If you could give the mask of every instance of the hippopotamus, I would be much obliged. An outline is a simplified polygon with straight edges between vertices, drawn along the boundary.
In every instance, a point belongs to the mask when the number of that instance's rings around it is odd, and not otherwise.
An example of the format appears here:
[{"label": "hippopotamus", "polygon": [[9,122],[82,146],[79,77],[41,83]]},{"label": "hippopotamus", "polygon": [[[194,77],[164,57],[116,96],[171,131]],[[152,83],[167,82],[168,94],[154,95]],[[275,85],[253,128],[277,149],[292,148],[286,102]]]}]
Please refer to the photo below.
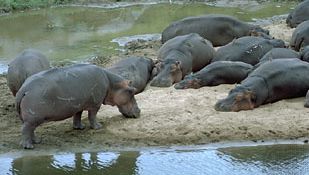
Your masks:
[{"label": "hippopotamus", "polygon": [[44,55],[40,52],[34,49],[27,49],[22,52],[22,53],[9,63],[7,77],[7,83],[9,88],[14,96],[15,96],[17,92],[20,88],[26,79],[30,76],[41,71],[46,70],[50,68],[50,64],[48,60],[45,55]]},{"label": "hippopotamus", "polygon": [[230,111],[251,110],[260,106],[260,105],[274,102],[278,101],[282,99],[294,98],[304,96],[309,88],[309,63],[303,61],[299,59],[276,59],[272,61],[262,64],[257,68],[250,73],[247,78],[242,81],[242,82],[229,92],[228,96],[224,99],[218,101],[215,105],[215,109],[218,111]]},{"label": "hippopotamus", "polygon": [[309,108],[309,89],[306,94],[305,100],[304,107]]},{"label": "hippopotamus", "polygon": [[304,47],[302,51],[300,53],[300,59],[304,61],[309,62],[309,45],[305,47]]},{"label": "hippopotamus", "polygon": [[152,86],[163,87],[167,87],[172,86],[172,84],[176,83],[183,79],[184,76],[192,72],[196,72],[204,67],[209,64],[214,55],[215,51],[211,43],[207,40],[195,33],[186,35],[178,36],[166,42],[162,46],[159,50],[158,57],[158,61],[155,66],[152,73],[154,77],[150,84]]},{"label": "hippopotamus", "polygon": [[212,62],[221,61],[239,61],[253,65],[257,64],[262,56],[266,54],[267,52],[273,48],[280,47],[285,47],[284,41],[276,39],[274,39],[270,40],[258,37],[250,36],[247,36],[236,39],[228,44],[219,48],[216,53],[213,59],[212,58]]},{"label": "hippopotamus", "polygon": [[297,51],[298,51],[302,48],[308,45],[309,45],[309,20],[307,20],[298,25],[294,31],[292,35],[292,37],[290,41],[290,47]]},{"label": "hippopotamus", "polygon": [[24,83],[16,95],[16,109],[23,123],[22,130],[22,138],[21,143],[24,148],[29,149],[33,149],[33,143],[38,143],[34,135],[35,128],[44,122],[62,120],[73,116],[73,129],[85,129],[81,121],[81,115],[84,109],[88,111],[88,118],[90,123],[90,127],[94,129],[98,129],[102,126],[96,120],[96,115],[102,103],[113,106],[116,105],[121,113],[126,117],[139,117],[140,111],[134,97],[136,89],[129,86],[129,81],[109,71],[94,65],[86,64],[79,64],[61,68],[55,68],[37,73],[28,78]]},{"label": "hippopotamus", "polygon": [[305,1],[297,5],[293,11],[289,14],[286,20],[287,25],[293,28],[297,27],[297,25],[298,25],[304,21],[309,20],[309,0],[305,0]]},{"label": "hippopotamus", "polygon": [[110,67],[109,66],[108,70],[126,79],[131,81],[131,86],[135,88],[136,88],[136,94],[137,94],[143,91],[151,77],[152,71],[154,64],[153,60],[149,59],[150,58],[138,57],[129,57],[121,60]]},{"label": "hippopotamus", "polygon": [[210,15],[199,16],[193,17],[188,17],[172,23],[162,32],[162,44],[169,40],[177,36],[184,35],[191,33],[197,33],[204,38],[212,42],[213,46],[222,46],[227,44],[233,40],[233,39],[245,36],[258,35],[263,36],[265,35],[257,33],[263,33],[269,36],[269,31],[261,28],[261,27],[243,22],[231,16],[212,14]]},{"label": "hippopotamus", "polygon": [[222,84],[232,84],[241,82],[242,80],[246,78],[251,71],[251,70],[253,66],[249,64],[241,62],[223,61],[218,61],[208,65],[196,73],[185,76],[184,80],[183,80],[178,83],[174,85],[175,89],[185,89],[192,88],[196,89],[200,88],[204,86],[216,86]]},{"label": "hippopotamus", "polygon": [[254,66],[256,67],[268,61],[270,61],[274,59],[278,59],[291,58],[295,58],[299,59],[300,57],[298,53],[298,52],[295,51],[287,48],[274,48],[269,51],[260,59],[259,63]]}]

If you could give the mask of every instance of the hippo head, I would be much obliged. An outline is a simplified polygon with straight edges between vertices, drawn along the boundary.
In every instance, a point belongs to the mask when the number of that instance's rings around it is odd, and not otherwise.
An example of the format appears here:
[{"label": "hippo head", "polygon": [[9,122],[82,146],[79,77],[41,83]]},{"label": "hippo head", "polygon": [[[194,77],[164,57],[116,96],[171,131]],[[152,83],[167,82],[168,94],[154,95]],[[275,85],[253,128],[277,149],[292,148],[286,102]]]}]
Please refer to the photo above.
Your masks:
[{"label": "hippo head", "polygon": [[177,60],[165,60],[164,62],[160,62],[156,64],[153,70],[153,75],[156,75],[152,81],[151,80],[150,86],[163,87],[168,87],[173,85],[173,84],[178,82],[181,81],[182,77],[183,77],[181,67],[181,62]]},{"label": "hippo head", "polygon": [[255,94],[251,91],[241,86],[237,86],[237,87],[231,90],[226,98],[218,101],[215,105],[215,110],[220,111],[225,111],[223,112],[232,111],[237,112],[241,110],[251,110],[254,108],[255,104],[256,98]]},{"label": "hippo head", "polygon": [[260,33],[261,34],[262,33],[266,35],[269,35],[270,34],[269,30],[261,28],[261,27],[256,25],[252,25],[250,28],[249,33],[250,36],[252,32],[253,33]]},{"label": "hippo head", "polygon": [[202,83],[201,79],[200,79],[193,75],[186,75],[184,79],[176,84],[175,84],[174,88],[177,89],[186,89],[190,88],[197,89],[201,87],[202,86],[201,81]]},{"label": "hippo head", "polygon": [[271,39],[273,40],[269,40],[272,46],[276,48],[285,48],[286,46],[284,41],[280,39]]},{"label": "hippo head", "polygon": [[138,118],[140,114],[140,110],[137,104],[134,96],[137,90],[133,87],[129,86],[130,82],[131,81],[125,80],[123,80],[123,81],[117,84],[117,86],[114,85],[113,89],[110,89],[107,96],[104,101],[104,104],[108,104],[114,106],[115,104],[118,108],[120,113],[122,113],[125,117],[132,118]]},{"label": "hippo head", "polygon": [[253,30],[249,32],[251,33],[248,35],[252,36],[259,37],[266,39],[273,39],[275,38],[270,35],[266,33],[262,32],[258,32],[258,31]]}]

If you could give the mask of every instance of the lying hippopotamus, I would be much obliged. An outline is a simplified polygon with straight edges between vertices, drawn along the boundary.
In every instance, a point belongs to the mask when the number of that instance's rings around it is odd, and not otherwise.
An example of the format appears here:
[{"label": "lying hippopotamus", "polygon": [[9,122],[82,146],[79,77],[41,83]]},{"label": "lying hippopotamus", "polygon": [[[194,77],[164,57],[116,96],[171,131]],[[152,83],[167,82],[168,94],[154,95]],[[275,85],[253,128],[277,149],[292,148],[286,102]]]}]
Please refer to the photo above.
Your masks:
[{"label": "lying hippopotamus", "polygon": [[[170,39],[180,35],[185,35],[191,33],[197,33],[204,38],[212,42],[213,46],[221,46],[225,45],[233,40],[233,39],[245,36],[257,35],[258,33],[263,33],[267,35],[269,34],[269,31],[261,28],[261,27],[243,22],[233,17],[224,15],[216,15],[212,14],[210,15],[184,18],[184,19],[177,21],[169,25],[162,33],[162,43],[164,43]],[[263,36],[263,34],[259,34],[258,35]]]},{"label": "lying hippopotamus", "polygon": [[212,58],[212,62],[221,61],[239,61],[253,65],[257,64],[262,56],[266,54],[267,52],[273,48],[279,47],[283,47],[285,46],[284,41],[276,39],[274,39],[270,40],[258,37],[249,36],[245,36],[237,39],[226,45],[218,49],[213,59]]},{"label": "lying hippopotamus", "polygon": [[293,58],[297,58],[299,59],[300,57],[298,53],[298,52],[295,51],[287,48],[274,48],[269,51],[260,59],[259,63],[254,66],[255,67],[257,67],[264,63],[268,61],[273,61],[271,60],[276,59]]},{"label": "lying hippopotamus", "polygon": [[238,83],[247,77],[248,75],[251,71],[253,66],[252,65],[241,62],[222,61],[218,61],[208,65],[201,70],[193,74],[185,76],[184,80],[183,80],[178,83],[174,85],[175,89],[185,89],[192,88],[196,89],[200,88],[204,86],[216,86],[222,84],[231,84]]},{"label": "lying hippopotamus", "polygon": [[159,50],[158,58],[158,62],[153,70],[153,74],[154,78],[149,85],[153,86],[162,87],[167,87],[172,86],[172,84],[176,83],[183,79],[184,76],[192,72],[195,72],[201,69],[208,64],[209,64],[214,55],[215,51],[211,43],[197,34],[193,33],[188,35],[178,36],[170,40],[164,44]]},{"label": "lying hippopotamus", "polygon": [[218,111],[230,111],[251,110],[263,104],[275,102],[283,99],[300,97],[306,95],[306,93],[309,88],[309,63],[302,61],[298,59],[277,59],[270,62],[267,62],[263,64],[250,73],[247,78],[242,81],[240,85],[238,85],[230,91],[228,96],[224,99],[218,101],[215,105],[215,109]]},{"label": "lying hippopotamus", "polygon": [[43,54],[36,50],[32,49],[27,49],[22,52],[22,53],[9,63],[8,71],[7,76],[7,83],[13,95],[15,96],[17,92],[20,88],[26,79],[30,76],[41,71],[46,70],[50,68],[50,64],[48,60]]},{"label": "lying hippopotamus", "polygon": [[124,59],[111,66],[108,70],[118,75],[119,75],[125,79],[130,80],[131,82],[130,86],[136,88],[136,94],[142,92],[146,86],[151,77],[152,70],[154,65],[154,63],[151,59],[147,58],[139,57],[130,57],[125,59]]},{"label": "lying hippopotamus", "polygon": [[304,61],[309,62],[309,45],[305,47],[304,48],[301,52],[300,55],[300,59]]},{"label": "lying hippopotamus", "polygon": [[305,1],[297,5],[293,11],[289,14],[286,20],[287,25],[293,28],[297,27],[297,25],[298,25],[304,21],[309,20],[309,0],[305,0]]},{"label": "lying hippopotamus", "polygon": [[290,43],[291,48],[292,48],[297,51],[298,51],[302,48],[308,45],[309,45],[309,20],[307,20],[298,25],[294,31],[292,35],[292,37]]},{"label": "lying hippopotamus", "polygon": [[121,113],[127,117],[139,117],[140,111],[134,98],[135,88],[128,86],[128,81],[117,75],[94,65],[86,64],[80,64],[62,68],[55,68],[35,74],[28,78],[17,93],[16,98],[16,107],[22,121],[23,121],[22,134],[22,139],[21,143],[24,148],[29,149],[33,148],[33,144],[38,142],[34,136],[34,131],[37,126],[44,122],[62,120],[73,116],[73,127],[76,129],[83,129],[84,127],[81,122],[81,115],[84,109],[88,111],[88,117],[91,128],[96,129],[100,128],[101,126],[96,120],[96,115],[102,103],[114,106],[115,104]]}]

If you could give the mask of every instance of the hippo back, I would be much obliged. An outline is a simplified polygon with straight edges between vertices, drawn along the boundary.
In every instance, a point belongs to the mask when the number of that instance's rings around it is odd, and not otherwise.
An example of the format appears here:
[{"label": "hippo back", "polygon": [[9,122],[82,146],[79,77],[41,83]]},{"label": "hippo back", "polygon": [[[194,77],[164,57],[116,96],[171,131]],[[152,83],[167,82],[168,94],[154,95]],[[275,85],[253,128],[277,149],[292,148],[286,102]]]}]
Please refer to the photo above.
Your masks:
[{"label": "hippo back", "polygon": [[25,50],[18,56],[12,61],[9,64],[7,79],[8,85],[14,96],[20,88],[26,79],[30,76],[41,71],[46,70],[50,68],[50,65],[48,60],[43,54],[36,50],[32,49],[28,49],[26,50]]},{"label": "hippo back", "polygon": [[308,45],[309,45],[309,20],[307,20],[298,25],[294,31],[293,32],[292,37],[290,41],[290,47],[297,51],[301,50],[302,48]]},{"label": "hippo back", "polygon": [[272,49],[268,52],[260,59],[260,63],[262,63],[266,61],[271,61],[272,59],[276,59],[281,58],[279,59],[288,58],[299,58],[299,54],[295,51],[290,49],[284,48],[274,48]]}]

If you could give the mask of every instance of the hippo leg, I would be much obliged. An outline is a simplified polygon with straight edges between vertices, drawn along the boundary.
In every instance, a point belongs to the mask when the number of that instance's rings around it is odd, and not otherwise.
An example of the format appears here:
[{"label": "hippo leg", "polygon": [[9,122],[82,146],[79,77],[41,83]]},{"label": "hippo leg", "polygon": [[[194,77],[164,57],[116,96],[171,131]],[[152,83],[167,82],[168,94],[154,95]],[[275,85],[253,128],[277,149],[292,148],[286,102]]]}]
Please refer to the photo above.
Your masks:
[{"label": "hippo leg", "polygon": [[24,147],[22,148],[28,149],[32,149],[34,148],[33,143],[37,143],[40,142],[35,139],[34,131],[37,125],[31,124],[33,123],[25,122],[24,121],[22,128],[22,139],[20,144]]},{"label": "hippo leg", "polygon": [[99,109],[94,109],[96,110],[89,110],[88,113],[88,118],[90,123],[90,127],[93,129],[99,129],[103,126],[101,124],[96,121],[96,115]]},{"label": "hippo leg", "polygon": [[82,124],[81,120],[81,116],[83,111],[81,111],[77,113],[73,116],[73,129],[80,130],[86,129],[84,128],[86,127]]}]

